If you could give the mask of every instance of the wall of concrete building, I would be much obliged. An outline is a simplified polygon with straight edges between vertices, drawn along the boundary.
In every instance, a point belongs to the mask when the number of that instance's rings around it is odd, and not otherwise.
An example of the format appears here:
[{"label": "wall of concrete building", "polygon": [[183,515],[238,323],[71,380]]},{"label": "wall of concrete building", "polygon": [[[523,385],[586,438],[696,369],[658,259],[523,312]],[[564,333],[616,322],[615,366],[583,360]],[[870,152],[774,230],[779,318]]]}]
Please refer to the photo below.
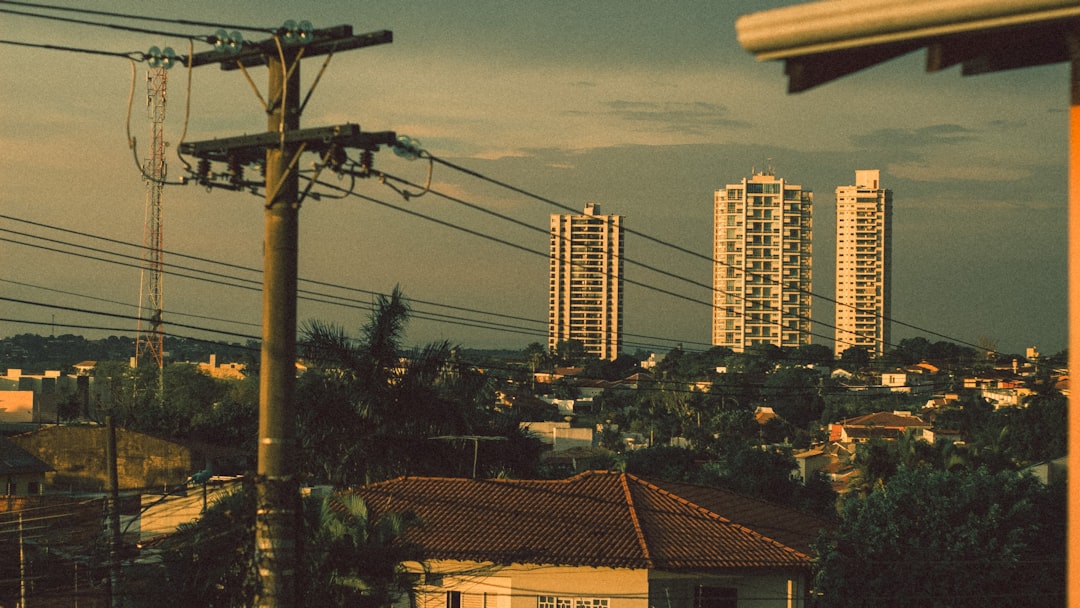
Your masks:
[{"label": "wall of concrete building", "polygon": [[[46,478],[46,492],[99,492],[108,489],[108,472],[106,460],[107,433],[104,426],[64,426],[46,427],[34,432],[12,437],[12,441],[53,468]],[[173,487],[184,482],[191,474],[206,467],[205,458],[191,449],[179,444],[136,432],[117,429],[118,482],[121,489]]]}]

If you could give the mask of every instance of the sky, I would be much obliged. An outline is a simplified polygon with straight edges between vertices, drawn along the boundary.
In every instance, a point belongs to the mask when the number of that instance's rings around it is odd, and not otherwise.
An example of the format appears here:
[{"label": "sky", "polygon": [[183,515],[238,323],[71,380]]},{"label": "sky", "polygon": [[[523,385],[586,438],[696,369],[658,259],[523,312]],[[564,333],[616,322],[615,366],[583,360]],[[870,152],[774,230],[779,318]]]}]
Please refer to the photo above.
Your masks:
[{"label": "sky", "polygon": [[[516,189],[505,188],[436,162],[428,193],[406,199],[378,179],[357,180],[352,197],[305,199],[300,214],[300,319],[333,323],[358,336],[374,295],[399,287],[414,303],[405,341],[416,345],[445,340],[463,347],[522,349],[531,342],[546,343],[548,215],[598,202],[603,212],[624,215],[626,242],[625,340],[628,352],[709,348],[713,192],[765,168],[814,192],[813,341],[832,346],[836,187],[851,184],[858,169],[877,169],[894,197],[893,343],[915,337],[969,344],[994,343],[1001,352],[1054,354],[1066,348],[1068,71],[1064,64],[972,77],[951,70],[926,74],[921,51],[800,94],[789,95],[781,62],[757,62],[736,40],[735,21],[741,15],[791,2],[693,1],[355,1],[232,3],[198,0],[170,6],[108,0],[54,1],[50,5],[196,22],[188,25],[59,12],[0,3],[0,9],[135,26],[155,32],[120,31],[0,12],[0,40],[129,54],[167,45],[186,55],[190,36],[210,36],[218,27],[276,28],[289,19],[311,21],[316,28],[350,24],[356,33],[391,29],[394,43],[336,54],[322,70],[323,57],[303,61],[304,127],[357,123],[366,131],[391,131],[414,138],[433,156]],[[147,155],[146,64],[117,56],[0,44],[0,299],[0,336],[24,333],[100,336],[133,332],[141,293],[139,262],[110,253],[139,254],[148,192],[134,160]],[[248,193],[170,185],[162,190],[165,331],[184,336],[240,342],[259,335],[259,296],[264,199]],[[169,70],[164,129],[170,180],[185,173],[175,153],[179,143],[265,132],[266,121],[252,82],[265,96],[267,69],[251,68],[251,84],[241,72],[205,67]],[[385,148],[375,155],[375,169],[423,185],[429,164],[401,159]],[[322,175],[347,191],[351,181]],[[244,30],[249,41],[268,36]]]}]

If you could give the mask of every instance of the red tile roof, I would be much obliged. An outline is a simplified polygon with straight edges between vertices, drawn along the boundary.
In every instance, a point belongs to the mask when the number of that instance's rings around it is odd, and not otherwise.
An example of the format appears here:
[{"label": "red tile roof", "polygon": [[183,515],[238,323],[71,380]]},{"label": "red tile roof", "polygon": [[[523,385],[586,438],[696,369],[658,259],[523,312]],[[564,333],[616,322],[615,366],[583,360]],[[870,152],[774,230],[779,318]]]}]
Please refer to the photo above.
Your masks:
[{"label": "red tile roof", "polygon": [[721,570],[751,568],[806,568],[809,564],[809,556],[633,475],[604,472],[587,472],[565,480],[489,480],[405,477],[365,487],[359,491],[376,517],[383,513],[412,511],[423,524],[407,532],[403,540],[419,545],[426,558],[493,562],[499,564],[517,563],[669,570]]},{"label": "red tile roof", "polygon": [[742,525],[805,554],[810,554],[814,543],[822,530],[835,527],[835,523],[788,507],[753,498],[731,491],[713,487],[679,482],[653,481],[654,485],[679,497]]},{"label": "red tile roof", "polygon": [[901,415],[890,412],[878,412],[844,420],[837,423],[847,427],[880,427],[895,428],[924,427],[929,428],[931,425],[915,415]]}]

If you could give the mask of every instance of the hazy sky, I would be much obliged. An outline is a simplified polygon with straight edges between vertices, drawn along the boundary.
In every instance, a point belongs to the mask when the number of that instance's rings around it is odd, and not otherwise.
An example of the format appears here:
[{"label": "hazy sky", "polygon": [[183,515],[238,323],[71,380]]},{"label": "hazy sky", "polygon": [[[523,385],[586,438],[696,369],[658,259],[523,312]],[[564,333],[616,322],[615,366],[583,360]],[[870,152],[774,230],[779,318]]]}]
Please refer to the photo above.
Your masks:
[{"label": "hazy sky", "polygon": [[[1066,189],[1068,74],[1065,64],[964,79],[957,69],[927,75],[920,52],[803,93],[788,96],[782,63],[759,63],[737,44],[734,25],[737,16],[788,2],[683,1],[527,2],[461,1],[186,2],[175,5],[87,0],[56,5],[219,24],[270,28],[305,18],[317,27],[350,24],[357,33],[392,29],[394,43],[335,55],[311,96],[302,120],[305,127],[354,122],[371,131],[391,130],[414,137],[433,155],[574,209],[599,201],[603,212],[622,214],[628,227],[625,314],[628,349],[708,348],[713,191],[771,163],[777,175],[814,191],[814,341],[832,346],[835,187],[852,183],[856,169],[879,169],[894,201],[894,341],[918,335],[967,343],[989,337],[1005,352],[1057,352],[1066,347]],[[142,243],[146,193],[125,134],[133,73],[128,59],[0,44],[0,295],[32,304],[0,300],[0,318],[58,324],[55,333],[108,334],[63,325],[134,329],[134,321],[42,305],[134,315],[139,298],[139,269],[98,259],[120,259],[73,245],[138,256],[138,250],[115,242]],[[372,293],[400,287],[419,302],[407,336],[412,344],[444,339],[463,346],[520,348],[546,337],[548,215],[564,210],[436,164],[430,194],[407,201],[376,179],[357,183],[358,198],[306,200],[301,213],[301,278],[300,318],[337,322],[353,332],[363,324]],[[262,198],[190,185],[166,187],[162,194],[165,264],[211,282],[167,274],[163,282],[167,327],[179,335],[243,341],[216,331],[257,336],[260,311],[257,274],[235,266],[261,268]],[[186,142],[265,131],[262,106],[241,72],[204,68],[170,70],[165,130],[170,178],[184,173],[175,153],[190,98]],[[0,39],[125,53],[168,45],[187,54],[186,38],[89,27],[0,13]],[[130,125],[140,159],[147,154],[146,64],[138,63]],[[422,184],[427,164],[402,161],[386,150],[376,155],[376,168]],[[217,29],[64,13],[48,14],[207,36]],[[321,68],[323,57],[302,62],[305,94]],[[55,330],[3,320],[0,335]],[[266,68],[252,68],[252,80],[265,92]],[[0,10],[44,11],[0,3]]]}]

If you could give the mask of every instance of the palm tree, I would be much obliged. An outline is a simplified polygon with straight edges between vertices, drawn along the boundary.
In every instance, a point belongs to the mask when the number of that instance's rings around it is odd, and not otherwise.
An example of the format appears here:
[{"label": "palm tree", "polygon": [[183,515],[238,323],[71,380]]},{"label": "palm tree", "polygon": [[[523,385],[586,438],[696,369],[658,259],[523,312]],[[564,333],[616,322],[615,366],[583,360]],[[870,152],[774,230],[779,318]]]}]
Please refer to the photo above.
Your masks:
[{"label": "palm tree", "polygon": [[[388,513],[376,520],[369,517],[366,505],[356,494],[339,494],[322,498],[308,498],[303,502],[304,546],[297,588],[306,606],[391,606],[396,597],[409,591],[409,584],[399,567],[402,562],[417,559],[416,549],[400,541],[400,537],[418,521],[409,514]],[[250,605],[256,591],[254,538],[255,510],[254,493],[246,487],[217,499],[198,521],[180,525],[177,532],[162,541],[159,550],[168,557],[160,565],[151,563],[134,564],[138,588],[129,590],[127,599],[132,606],[150,606],[173,605],[181,597],[184,605],[220,608],[239,608]]]},{"label": "palm tree", "polygon": [[327,496],[317,503],[309,500],[305,510],[310,535],[306,566],[310,585],[304,595],[306,605],[331,606],[390,606],[411,588],[399,567],[402,562],[417,559],[418,553],[414,547],[398,541],[408,528],[418,522],[411,514],[389,513],[373,521],[364,502],[357,494],[344,493]]},{"label": "palm tree", "polygon": [[408,473],[427,474],[447,474],[447,463],[454,463],[453,446],[430,440],[436,436],[474,434],[487,423],[484,407],[495,402],[486,378],[456,358],[456,349],[448,342],[433,343],[409,353],[401,345],[410,310],[401,291],[397,288],[388,296],[380,296],[359,340],[351,338],[342,328],[319,322],[307,322],[302,330],[301,353],[313,366],[300,380],[297,391],[301,404],[298,425],[303,449],[304,470],[319,481],[342,486],[367,483]]},{"label": "palm tree", "polygon": [[532,342],[526,348],[524,352],[530,367],[530,381],[532,389],[535,391],[536,377],[536,373],[550,358],[545,347],[540,342]]}]

